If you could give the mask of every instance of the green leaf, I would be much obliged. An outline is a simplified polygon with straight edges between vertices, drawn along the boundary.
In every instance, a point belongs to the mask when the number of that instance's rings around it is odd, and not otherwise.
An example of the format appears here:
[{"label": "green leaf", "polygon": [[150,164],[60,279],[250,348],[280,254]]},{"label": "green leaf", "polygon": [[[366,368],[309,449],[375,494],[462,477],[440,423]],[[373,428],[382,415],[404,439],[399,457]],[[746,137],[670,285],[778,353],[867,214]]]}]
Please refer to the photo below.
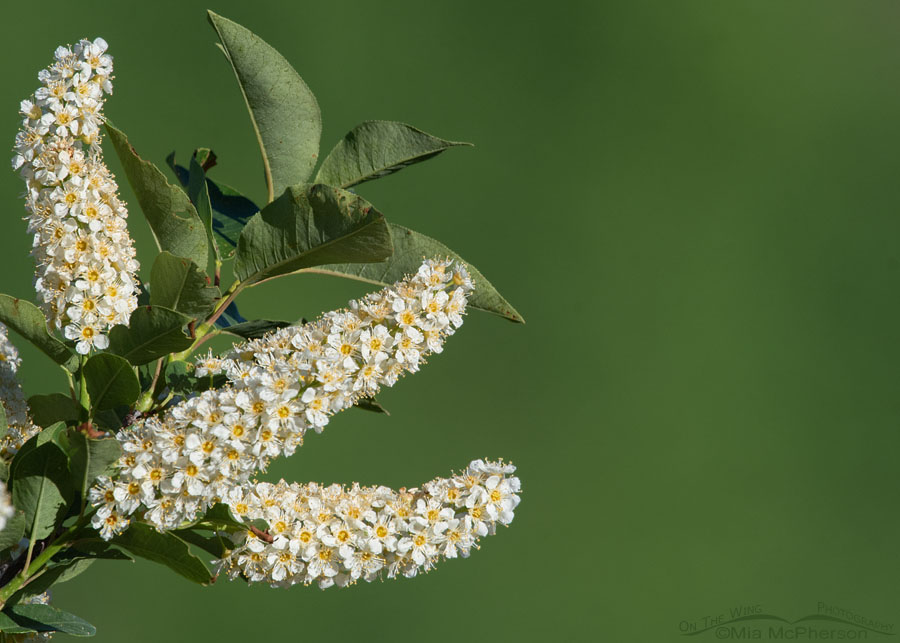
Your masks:
[{"label": "green leaf", "polygon": [[416,273],[424,258],[447,257],[466,263],[474,284],[474,290],[469,297],[469,307],[496,314],[518,323],[524,323],[524,319],[512,306],[476,268],[440,242],[425,235],[396,224],[389,224],[394,243],[394,254],[387,260],[379,263],[358,265],[339,264],[322,266],[301,271],[345,277],[381,286],[390,285],[408,275]]},{"label": "green leaf", "polygon": [[208,16],[221,41],[222,49],[233,68],[249,111],[261,150],[268,193],[268,202],[272,201],[289,186],[305,182],[310,175],[317,161],[321,131],[321,115],[316,99],[303,80],[286,60],[272,47],[244,27],[210,11]]},{"label": "green leaf", "polygon": [[305,268],[337,262],[379,262],[390,256],[392,251],[391,237],[384,216],[362,198],[349,192],[324,185],[290,187],[277,199],[252,218],[245,228],[239,241],[234,268],[235,276],[244,283],[250,285]]},{"label": "green leaf", "polygon": [[193,320],[182,313],[159,306],[137,307],[132,314],[128,326],[119,325],[112,328],[109,334],[109,351],[125,358],[134,365],[141,365],[169,354],[183,351],[190,347],[194,341],[182,330]]},{"label": "green leaf", "polygon": [[23,511],[17,511],[13,517],[7,521],[5,528],[0,533],[0,551],[3,551],[18,544],[24,536],[26,526],[25,519],[25,515]]},{"label": "green leaf", "polygon": [[[223,260],[232,259],[241,233],[248,220],[260,210],[251,200],[230,186],[212,180],[206,177],[206,185],[212,209],[212,228]],[[175,152],[167,156],[167,161],[176,177],[186,190],[189,184],[190,174],[187,169],[175,163]]]},{"label": "green leaf", "polygon": [[223,558],[228,551],[221,537],[215,534],[208,536],[202,534],[192,529],[179,529],[172,532],[187,543],[193,545],[217,558]]},{"label": "green leaf", "polygon": [[84,637],[96,635],[96,630],[93,625],[74,615],[51,606],[42,604],[27,604],[25,605],[15,605],[9,608],[13,620],[20,625],[32,628],[37,631],[58,631],[75,636]]},{"label": "green leaf", "polygon": [[260,319],[232,325],[222,328],[223,332],[228,333],[246,339],[256,339],[271,331],[290,326],[291,322],[279,320],[270,320]]},{"label": "green leaf", "polygon": [[103,410],[112,409],[119,406],[129,406],[139,397],[141,390],[140,384],[132,366],[127,360],[122,357],[107,353],[99,353],[92,356],[83,367],[83,371],[93,410]]},{"label": "green leaf", "polygon": [[0,294],[0,321],[16,332],[56,362],[71,372],[75,372],[78,367],[78,358],[62,341],[51,335],[48,329],[46,319],[38,307],[28,301],[12,297],[4,294]]},{"label": "green leaf", "polygon": [[216,261],[221,260],[213,228],[213,212],[207,183],[205,179],[205,170],[195,157],[191,159],[188,188],[187,189],[189,197],[197,210],[199,218],[203,222],[207,237],[209,246]]},{"label": "green leaf", "polygon": [[11,480],[13,505],[25,513],[26,532],[34,539],[43,539],[51,534],[64,514],[72,492],[68,477],[67,456],[56,443],[49,441],[38,446],[20,451],[13,460],[11,468]]},{"label": "green leaf", "polygon": [[0,632],[11,634],[28,633],[37,631],[33,628],[29,627],[24,627],[15,622],[7,613],[0,612]]},{"label": "green leaf", "polygon": [[57,422],[73,423],[81,418],[82,406],[70,397],[59,393],[52,394],[31,396],[27,401],[32,419],[39,426],[46,427]]},{"label": "green leaf", "polygon": [[72,431],[69,436],[70,446],[68,453],[72,478],[81,497],[85,498],[88,490],[96,478],[107,473],[110,469],[112,464],[118,460],[122,453],[118,440],[114,438],[93,439],[78,431]]},{"label": "green leaf", "polygon": [[0,439],[6,436],[8,432],[8,424],[7,417],[5,409],[1,403],[0,405]]},{"label": "green leaf", "polygon": [[191,260],[175,256],[167,252],[162,252],[157,256],[151,271],[150,286],[150,306],[162,306],[195,318],[203,317],[212,310],[221,294],[218,288],[210,285],[207,276]]},{"label": "green leaf", "polygon": [[150,226],[159,249],[168,251],[177,256],[191,259],[199,266],[206,266],[208,258],[207,249],[208,244],[205,230],[196,210],[185,193],[175,186],[169,184],[162,172],[153,164],[140,158],[129,142],[125,134],[106,121],[107,131],[144,214]]},{"label": "green leaf", "polygon": [[95,559],[87,558],[80,558],[57,563],[50,563],[39,576],[35,577],[24,587],[13,594],[7,601],[7,605],[14,605],[20,603],[24,598],[41,594],[49,589],[54,585],[68,581],[82,573],[93,563]]},{"label": "green leaf", "polygon": [[355,406],[360,409],[372,412],[379,413],[390,416],[390,413],[373,397],[365,397],[360,399],[356,402]]},{"label": "green leaf", "polygon": [[209,509],[200,520],[200,522],[207,523],[221,527],[242,529],[246,529],[246,524],[234,517],[228,506],[222,503],[218,503]]},{"label": "green leaf", "polygon": [[413,164],[427,160],[454,146],[471,146],[470,143],[450,141],[436,137],[407,124],[391,121],[366,121],[352,129],[332,150],[323,162],[314,181],[344,188],[391,174]]},{"label": "green leaf", "polygon": [[0,478],[4,483],[8,481],[9,475],[9,465],[5,460],[0,460]]},{"label": "green leaf", "polygon": [[202,585],[208,584],[211,579],[209,572],[199,558],[191,554],[187,544],[170,532],[161,533],[156,531],[148,525],[140,523],[133,523],[127,530],[115,538],[112,543],[135,555],[164,565],[186,578]]}]

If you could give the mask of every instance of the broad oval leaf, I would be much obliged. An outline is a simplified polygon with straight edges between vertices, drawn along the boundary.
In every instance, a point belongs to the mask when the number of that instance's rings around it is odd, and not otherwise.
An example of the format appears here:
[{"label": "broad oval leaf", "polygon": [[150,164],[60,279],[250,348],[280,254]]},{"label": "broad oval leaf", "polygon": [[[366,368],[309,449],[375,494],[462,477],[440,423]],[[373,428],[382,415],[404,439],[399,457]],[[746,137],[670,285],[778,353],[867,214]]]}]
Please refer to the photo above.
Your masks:
[{"label": "broad oval leaf", "polygon": [[21,450],[13,460],[10,476],[13,505],[25,513],[25,532],[37,540],[45,538],[51,534],[66,510],[72,491],[68,478],[68,462],[65,454],[56,443],[49,441],[32,448]]},{"label": "broad oval leaf", "polygon": [[120,406],[129,406],[139,397],[141,390],[140,384],[131,363],[124,358],[113,354],[105,353],[99,353],[92,356],[84,365],[83,372],[91,402],[92,409],[99,411],[110,409]]},{"label": "broad oval leaf", "polygon": [[43,395],[35,395],[28,398],[28,406],[33,420],[38,426],[47,427],[57,422],[71,423],[81,418],[82,406],[70,397],[59,393]]},{"label": "broad oval leaf", "polygon": [[450,147],[471,145],[470,143],[450,141],[436,137],[405,123],[390,121],[366,121],[352,129],[332,150],[323,162],[316,176],[316,181],[343,188],[347,188],[357,184],[391,174],[413,164],[433,158]]},{"label": "broad oval leaf", "polygon": [[152,265],[150,281],[150,306],[162,306],[192,317],[201,317],[210,312],[221,295],[218,288],[209,284],[207,277],[193,261],[173,255],[167,252],[161,252]]},{"label": "broad oval leaf", "polygon": [[96,478],[105,474],[112,464],[117,461],[122,452],[119,442],[116,438],[91,439],[81,432],[73,431],[70,435],[69,459],[72,478],[79,493],[82,497],[86,497],[87,491]]},{"label": "broad oval leaf", "polygon": [[[196,158],[192,158],[189,172],[188,195],[197,210],[199,218],[203,222],[207,236],[209,247],[216,262],[221,261],[217,242],[213,230],[213,212],[208,187],[205,176],[205,171]],[[205,270],[207,266],[201,266]]]},{"label": "broad oval leaf", "polygon": [[184,351],[191,346],[193,340],[185,334],[183,328],[193,320],[182,313],[160,306],[144,306],[136,309],[132,314],[128,326],[119,325],[112,328],[109,333],[109,351],[125,358],[134,365],[141,365],[168,354]]},{"label": "broad oval leaf", "polygon": [[39,308],[30,302],[0,293],[0,320],[5,324],[56,362],[71,372],[75,372],[78,367],[78,357],[61,341],[49,333],[45,316]]},{"label": "broad oval leaf", "polygon": [[311,186],[293,186],[251,219],[245,228],[239,241],[234,268],[235,276],[247,285],[294,272],[303,268],[339,262],[365,263],[382,261],[391,255],[393,249],[390,233],[383,215],[361,197],[334,187],[316,184]]},{"label": "broad oval leaf", "polygon": [[[232,259],[242,230],[251,217],[259,211],[258,207],[248,198],[230,186],[211,180],[207,175],[206,180],[206,187],[212,209],[212,224],[213,232],[222,260]],[[190,173],[187,168],[176,164],[174,151],[167,158],[167,162],[181,185],[187,190],[190,183]]]},{"label": "broad oval leaf", "polygon": [[396,224],[389,224],[394,242],[394,253],[390,258],[379,263],[365,264],[340,264],[326,265],[303,270],[302,272],[311,272],[345,277],[381,286],[390,285],[417,271],[424,258],[443,257],[450,257],[466,264],[474,283],[474,289],[469,298],[469,307],[496,314],[518,323],[524,323],[524,319],[479,271],[442,243],[425,235]]},{"label": "broad oval leaf", "polygon": [[259,37],[240,25],[210,11],[207,17],[221,40],[222,49],[232,66],[248,108],[261,150],[270,203],[289,186],[301,183],[308,179],[317,161],[321,131],[321,113],[315,97],[302,79],[284,57]]},{"label": "broad oval leaf", "polygon": [[111,543],[137,556],[165,565],[177,573],[194,582],[203,585],[209,584],[211,578],[209,572],[200,559],[191,553],[187,544],[170,532],[158,532],[148,525],[141,523],[133,523],[126,531],[119,535]]},{"label": "broad oval leaf", "polygon": [[279,320],[258,319],[231,325],[222,326],[222,331],[242,338],[247,340],[256,339],[272,331],[290,326],[291,322]]},{"label": "broad oval leaf", "polygon": [[18,604],[9,608],[13,620],[21,626],[30,627],[37,631],[44,631],[48,632],[57,631],[80,637],[88,637],[96,634],[96,628],[86,621],[77,616],[46,604]]},{"label": "broad oval leaf", "polygon": [[17,510],[13,517],[7,520],[6,526],[0,533],[0,551],[3,551],[19,543],[23,536],[25,531],[25,513]]},{"label": "broad oval leaf", "polygon": [[208,243],[205,228],[187,194],[177,187],[169,184],[162,172],[151,162],[141,159],[129,142],[127,136],[107,121],[105,126],[131,186],[151,229],[159,249],[168,251],[177,256],[191,259],[199,266],[206,266],[208,259]]}]

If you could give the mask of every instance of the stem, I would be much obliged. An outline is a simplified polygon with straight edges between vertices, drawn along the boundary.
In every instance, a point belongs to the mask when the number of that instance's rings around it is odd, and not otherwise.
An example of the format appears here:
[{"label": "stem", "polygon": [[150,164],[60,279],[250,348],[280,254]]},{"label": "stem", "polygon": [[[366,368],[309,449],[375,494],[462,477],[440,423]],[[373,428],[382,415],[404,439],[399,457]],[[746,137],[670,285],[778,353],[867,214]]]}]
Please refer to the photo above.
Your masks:
[{"label": "stem", "polygon": [[205,322],[196,326],[195,331],[195,342],[187,349],[179,353],[170,355],[168,359],[168,363],[175,361],[186,361],[193,351],[204,342],[218,334],[218,332],[215,328],[215,321],[223,314],[225,310],[234,300],[243,288],[243,284],[239,281],[235,281],[226,291],[223,298]]},{"label": "stem", "polygon": [[79,400],[84,408],[90,411],[90,400],[87,388],[87,381],[84,375],[84,366],[86,362],[86,359],[84,355],[79,355],[79,362],[80,366],[79,371]]},{"label": "stem", "polygon": [[41,552],[33,561],[30,560],[33,549],[34,541],[30,544],[25,566],[22,571],[0,590],[0,609],[8,599],[34,576],[47,563],[68,544],[67,539],[83,526],[83,519],[77,522],[64,532]]},{"label": "stem", "polygon": [[235,281],[224,294],[224,298],[206,321],[204,325],[208,326],[212,326],[225,310],[234,300],[243,288],[243,284],[239,281]]}]

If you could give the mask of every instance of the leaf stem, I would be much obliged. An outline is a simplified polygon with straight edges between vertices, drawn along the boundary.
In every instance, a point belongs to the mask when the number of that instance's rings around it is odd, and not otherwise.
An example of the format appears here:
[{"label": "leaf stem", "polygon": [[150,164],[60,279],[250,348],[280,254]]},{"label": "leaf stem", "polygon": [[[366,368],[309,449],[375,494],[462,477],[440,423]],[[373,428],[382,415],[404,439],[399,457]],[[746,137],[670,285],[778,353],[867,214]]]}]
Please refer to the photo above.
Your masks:
[{"label": "leaf stem", "polygon": [[64,532],[49,545],[32,561],[31,556],[34,544],[33,539],[30,545],[24,568],[4,587],[0,591],[0,609],[9,598],[41,570],[52,558],[68,544],[68,539],[82,527],[84,523],[83,517]]}]

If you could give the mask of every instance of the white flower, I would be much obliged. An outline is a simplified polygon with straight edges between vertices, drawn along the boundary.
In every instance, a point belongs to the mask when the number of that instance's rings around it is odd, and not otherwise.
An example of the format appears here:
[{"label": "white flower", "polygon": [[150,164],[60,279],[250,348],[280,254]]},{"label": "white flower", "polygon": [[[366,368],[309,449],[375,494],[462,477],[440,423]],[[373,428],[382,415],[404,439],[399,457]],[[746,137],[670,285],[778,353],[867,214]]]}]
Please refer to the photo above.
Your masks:
[{"label": "white flower", "polygon": [[5,528],[7,523],[14,515],[15,511],[13,507],[11,497],[5,483],[0,480],[0,532]]},{"label": "white flower", "polygon": [[[314,323],[284,328],[238,346],[219,358],[208,355],[199,358],[196,371],[200,375],[225,373],[229,382],[221,389],[207,390],[168,409],[161,416],[139,421],[117,435],[125,453],[119,463],[119,481],[126,485],[135,482],[141,485],[143,506],[151,510],[144,517],[160,530],[193,518],[233,488],[243,486],[275,457],[293,454],[310,428],[320,433],[332,415],[392,384],[405,372],[415,372],[425,356],[437,349],[454,329],[447,315],[429,317],[422,307],[437,302],[437,309],[454,299],[464,306],[470,286],[454,284],[453,277],[463,268],[448,261],[425,261],[417,274],[350,304],[347,310],[327,313]],[[80,320],[67,327],[67,336],[78,341],[77,350],[85,352],[107,339],[96,332],[84,303],[94,296],[89,278],[76,283],[78,292],[68,297],[68,306],[76,309]],[[140,509],[125,495],[115,510],[124,517]],[[410,324],[399,324],[388,311],[398,309],[412,314]],[[159,467],[159,482],[147,486],[145,477],[151,467]],[[250,559],[256,573],[266,567],[266,560]],[[395,548],[396,539],[380,540],[382,547]],[[163,506],[159,501],[166,496],[173,501]]]},{"label": "white flower", "polygon": [[[477,533],[467,509],[470,495],[481,495],[484,487],[472,483],[471,468],[465,474],[434,480],[417,489],[394,491],[384,487],[373,487],[306,484],[258,483],[247,490],[234,490],[226,499],[234,514],[246,521],[265,520],[271,543],[250,532],[235,534],[235,546],[218,565],[231,578],[242,576],[252,582],[267,582],[274,586],[316,583],[323,588],[335,585],[342,587],[361,579],[372,582],[384,571],[389,579],[400,575],[411,577],[430,569],[442,558],[466,557],[477,544],[478,536],[494,532],[494,520],[486,516],[484,522],[491,526]],[[495,473],[498,480],[491,488],[519,489],[518,479]],[[476,467],[507,468],[502,464],[480,462]],[[518,505],[518,496],[510,491],[507,500]]]},{"label": "white flower", "polygon": [[13,166],[25,181],[29,232],[34,235],[32,254],[36,262],[35,283],[38,301],[53,328],[62,328],[67,338],[76,340],[79,354],[106,347],[106,333],[113,325],[126,323],[137,305],[138,265],[126,225],[127,210],[117,195],[118,185],[104,163],[99,145],[104,95],[111,93],[112,58],[105,53],[107,46],[103,38],[92,41],[82,40],[73,47],[57,47],[54,64],[38,74],[41,86],[30,100],[21,101],[22,127],[16,138]]},{"label": "white flower", "polygon": [[6,415],[6,420],[8,427],[7,433],[0,441],[0,457],[8,458],[15,454],[27,440],[42,430],[32,422],[26,400],[21,385],[18,380],[17,373],[21,361],[16,348],[9,340],[7,327],[0,322],[0,403]]}]

